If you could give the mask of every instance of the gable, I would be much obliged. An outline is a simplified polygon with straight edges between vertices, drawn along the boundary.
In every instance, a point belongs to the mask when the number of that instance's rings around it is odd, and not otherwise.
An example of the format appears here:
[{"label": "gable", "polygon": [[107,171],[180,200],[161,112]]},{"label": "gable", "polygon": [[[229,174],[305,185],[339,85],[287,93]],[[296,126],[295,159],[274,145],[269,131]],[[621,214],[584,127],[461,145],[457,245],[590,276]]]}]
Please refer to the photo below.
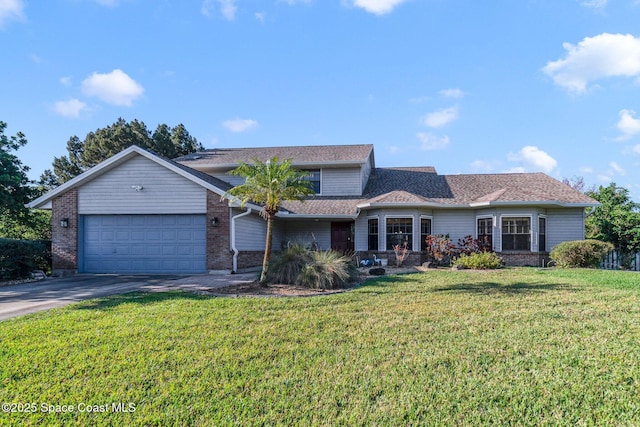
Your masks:
[{"label": "gable", "polygon": [[151,214],[206,213],[206,189],[200,185],[151,160],[141,156],[136,156],[102,174],[78,188],[78,208],[79,214]]}]

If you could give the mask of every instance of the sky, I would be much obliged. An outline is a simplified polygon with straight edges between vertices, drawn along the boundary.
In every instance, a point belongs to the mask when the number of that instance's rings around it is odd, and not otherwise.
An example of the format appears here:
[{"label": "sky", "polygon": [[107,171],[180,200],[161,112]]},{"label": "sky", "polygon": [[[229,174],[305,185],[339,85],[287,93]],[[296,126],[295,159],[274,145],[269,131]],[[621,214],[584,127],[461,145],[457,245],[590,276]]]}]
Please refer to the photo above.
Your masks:
[{"label": "sky", "polygon": [[59,0],[0,0],[0,120],[7,123],[6,135],[25,134],[29,143],[16,153],[36,180],[55,158],[66,154],[67,140],[113,124],[119,118],[143,121],[151,131],[163,123],[174,126],[180,123],[207,148],[297,145],[374,144],[376,166],[434,166],[440,174],[526,172],[543,172],[557,179],[583,177],[589,187],[616,183],[629,189],[633,199],[640,202],[640,0]]}]

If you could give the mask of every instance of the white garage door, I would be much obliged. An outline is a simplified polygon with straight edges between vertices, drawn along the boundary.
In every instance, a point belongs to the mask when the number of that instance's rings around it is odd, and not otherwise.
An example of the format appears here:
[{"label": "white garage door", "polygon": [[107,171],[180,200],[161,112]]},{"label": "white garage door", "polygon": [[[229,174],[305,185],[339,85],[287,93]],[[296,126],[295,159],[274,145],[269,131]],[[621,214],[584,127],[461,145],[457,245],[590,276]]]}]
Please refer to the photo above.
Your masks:
[{"label": "white garage door", "polygon": [[206,273],[206,219],[204,215],[88,215],[83,217],[83,225],[81,245],[80,271],[87,273],[142,273],[159,274],[182,273]]}]

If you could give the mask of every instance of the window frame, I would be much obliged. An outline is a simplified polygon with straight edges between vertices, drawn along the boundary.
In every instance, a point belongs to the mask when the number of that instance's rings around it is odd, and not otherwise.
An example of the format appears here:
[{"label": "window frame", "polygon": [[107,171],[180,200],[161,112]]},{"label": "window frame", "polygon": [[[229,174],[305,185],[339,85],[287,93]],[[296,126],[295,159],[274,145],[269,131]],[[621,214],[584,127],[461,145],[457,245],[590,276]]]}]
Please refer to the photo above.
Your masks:
[{"label": "window frame", "polygon": [[[425,215],[421,215],[419,219],[420,219],[420,244],[419,246],[421,251],[427,250],[426,249],[426,236],[433,235],[433,216]],[[429,227],[429,234],[423,234],[423,227],[422,229],[423,220],[428,220],[430,224]]]},{"label": "window frame", "polygon": [[[508,215],[502,215],[501,218],[500,228],[501,244],[501,252],[505,251],[522,252],[533,252],[533,240],[532,236],[533,232],[533,215],[529,214],[512,214]],[[506,235],[511,236],[523,236],[528,235],[528,249],[505,249],[505,241],[504,224],[505,220],[509,220],[518,219],[518,218],[527,219],[529,223],[529,229],[528,233],[510,233]],[[516,232],[517,230],[517,224],[516,226]],[[514,242],[514,247],[516,246]]]},{"label": "window frame", "polygon": [[[367,251],[379,251],[380,245],[380,220],[378,216],[371,216],[367,218]],[[371,233],[371,224],[370,226],[372,220],[376,220],[375,247],[374,249],[371,244],[372,242],[372,237],[375,235]]]},{"label": "window frame", "polygon": [[[384,246],[387,251],[393,250],[393,243],[389,241],[389,236],[399,234],[406,234],[410,236],[403,240],[408,242],[408,249],[413,250],[414,245],[413,238],[414,240],[415,218],[410,215],[390,215],[384,217],[385,233],[385,242]],[[411,233],[389,233],[389,220],[401,220],[399,219],[410,220],[411,226]]]},{"label": "window frame", "polygon": [[[322,168],[314,168],[312,169],[300,169],[300,171],[307,173],[311,173],[311,176],[308,176],[302,179],[312,183],[312,189],[316,195],[322,195]],[[315,185],[316,181],[318,184],[318,192],[315,191]],[[316,171],[318,178],[317,180],[310,178],[315,177]]]},{"label": "window frame", "polygon": [[[476,217],[475,238],[479,241],[482,236],[489,236],[489,245],[493,251],[494,245],[494,231],[496,222],[496,218],[492,215],[481,215]],[[490,234],[479,234],[480,228],[480,221],[485,221],[489,220],[491,224],[489,228]]]},{"label": "window frame", "polygon": [[[547,250],[547,246],[548,224],[547,215],[539,215],[538,218],[538,252],[548,252]],[[540,232],[541,228],[540,225],[541,221],[544,221],[544,233]],[[544,240],[544,244],[541,245],[541,240]],[[542,239],[541,236],[545,236]]]}]

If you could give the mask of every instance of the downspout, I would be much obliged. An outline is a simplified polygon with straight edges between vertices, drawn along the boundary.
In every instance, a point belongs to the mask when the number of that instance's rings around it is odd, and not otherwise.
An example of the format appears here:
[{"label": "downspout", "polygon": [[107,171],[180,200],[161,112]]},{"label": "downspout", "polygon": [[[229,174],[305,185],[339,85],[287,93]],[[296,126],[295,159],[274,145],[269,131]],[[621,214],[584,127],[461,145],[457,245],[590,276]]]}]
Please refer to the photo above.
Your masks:
[{"label": "downspout", "polygon": [[232,216],[231,221],[231,249],[233,253],[233,265],[232,274],[235,274],[237,271],[237,262],[239,250],[236,247],[236,219],[250,214],[252,212],[251,208],[247,208],[247,211],[244,212],[235,216]]}]

